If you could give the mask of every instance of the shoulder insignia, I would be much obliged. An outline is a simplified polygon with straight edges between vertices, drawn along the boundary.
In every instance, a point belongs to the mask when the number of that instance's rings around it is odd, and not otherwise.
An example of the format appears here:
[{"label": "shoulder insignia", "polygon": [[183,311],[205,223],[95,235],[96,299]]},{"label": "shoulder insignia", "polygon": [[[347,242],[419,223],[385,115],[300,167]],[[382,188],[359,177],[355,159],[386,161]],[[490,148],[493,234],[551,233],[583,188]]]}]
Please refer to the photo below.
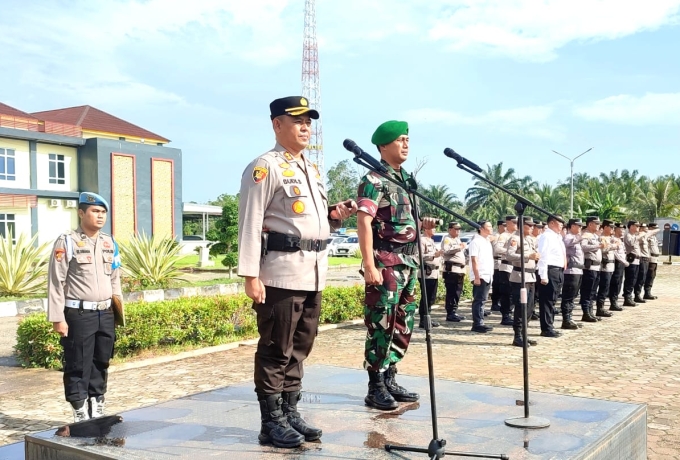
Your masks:
[{"label": "shoulder insignia", "polygon": [[57,262],[61,262],[65,254],[65,249],[61,248],[57,248],[54,252],[55,260],[56,258]]},{"label": "shoulder insignia", "polygon": [[254,183],[258,184],[261,182],[267,177],[268,173],[268,169],[264,167],[259,166],[255,166],[253,170],[252,176]]},{"label": "shoulder insignia", "polygon": [[283,176],[287,177],[291,177],[295,176],[295,171],[291,169],[284,169],[282,173]]}]

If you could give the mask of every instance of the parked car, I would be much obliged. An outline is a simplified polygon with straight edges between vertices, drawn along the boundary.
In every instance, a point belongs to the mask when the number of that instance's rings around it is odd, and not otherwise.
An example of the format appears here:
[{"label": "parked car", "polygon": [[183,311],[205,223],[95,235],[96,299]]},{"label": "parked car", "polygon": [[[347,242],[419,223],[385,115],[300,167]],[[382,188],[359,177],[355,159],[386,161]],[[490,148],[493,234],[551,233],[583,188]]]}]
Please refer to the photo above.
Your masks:
[{"label": "parked car", "polygon": [[347,237],[332,237],[334,236],[327,238],[327,242],[328,256],[335,256],[337,255],[338,245],[346,241]]},{"label": "parked car", "polygon": [[359,250],[358,236],[353,236],[346,239],[342,242],[337,245],[337,249],[334,256],[344,256],[349,257],[353,255],[355,251]]}]

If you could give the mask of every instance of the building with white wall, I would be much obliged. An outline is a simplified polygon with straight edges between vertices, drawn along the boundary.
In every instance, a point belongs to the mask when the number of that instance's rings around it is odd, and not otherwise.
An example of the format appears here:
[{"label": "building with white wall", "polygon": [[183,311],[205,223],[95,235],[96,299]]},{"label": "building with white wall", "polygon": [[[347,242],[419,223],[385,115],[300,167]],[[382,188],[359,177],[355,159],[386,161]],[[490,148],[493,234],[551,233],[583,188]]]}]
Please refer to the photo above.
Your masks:
[{"label": "building with white wall", "polygon": [[38,243],[52,241],[60,234],[76,227],[79,192],[86,191],[97,193],[109,201],[112,208],[104,231],[122,239],[143,231],[147,234],[160,234],[173,237],[182,235],[181,181],[181,150],[165,146],[170,140],[90,106],[74,107],[30,114],[0,103],[0,236],[25,234],[38,235]]}]

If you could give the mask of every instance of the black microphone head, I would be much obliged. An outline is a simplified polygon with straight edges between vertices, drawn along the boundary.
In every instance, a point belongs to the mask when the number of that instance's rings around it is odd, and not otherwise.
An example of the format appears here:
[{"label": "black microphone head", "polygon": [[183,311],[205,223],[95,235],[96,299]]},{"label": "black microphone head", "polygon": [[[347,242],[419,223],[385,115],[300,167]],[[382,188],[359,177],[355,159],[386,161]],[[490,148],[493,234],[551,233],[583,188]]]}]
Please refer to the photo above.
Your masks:
[{"label": "black microphone head", "polygon": [[449,148],[445,148],[444,151],[444,153],[447,157],[455,159],[460,158],[460,154],[459,156],[453,149]]},{"label": "black microphone head", "polygon": [[343,143],[344,148],[349,151],[353,153],[354,149],[357,145],[353,140],[349,139],[345,139]]}]

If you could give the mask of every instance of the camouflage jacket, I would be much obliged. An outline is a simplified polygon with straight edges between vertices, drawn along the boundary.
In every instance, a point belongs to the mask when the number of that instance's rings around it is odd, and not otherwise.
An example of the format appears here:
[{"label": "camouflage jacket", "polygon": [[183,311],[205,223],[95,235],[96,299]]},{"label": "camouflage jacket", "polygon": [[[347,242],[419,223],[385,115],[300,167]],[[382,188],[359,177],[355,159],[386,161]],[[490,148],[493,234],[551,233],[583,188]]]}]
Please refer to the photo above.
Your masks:
[{"label": "camouflage jacket", "polygon": [[[402,188],[372,172],[362,177],[358,189],[357,203],[359,211],[363,211],[373,217],[372,226],[375,249],[377,239],[398,244],[409,243],[415,243],[417,228],[412,211],[411,203],[407,192]],[[417,255],[409,255],[374,249],[374,257],[378,268],[404,264],[414,268],[418,267]],[[403,184],[412,178],[403,168],[396,171],[384,161],[381,160],[389,175]]]}]

